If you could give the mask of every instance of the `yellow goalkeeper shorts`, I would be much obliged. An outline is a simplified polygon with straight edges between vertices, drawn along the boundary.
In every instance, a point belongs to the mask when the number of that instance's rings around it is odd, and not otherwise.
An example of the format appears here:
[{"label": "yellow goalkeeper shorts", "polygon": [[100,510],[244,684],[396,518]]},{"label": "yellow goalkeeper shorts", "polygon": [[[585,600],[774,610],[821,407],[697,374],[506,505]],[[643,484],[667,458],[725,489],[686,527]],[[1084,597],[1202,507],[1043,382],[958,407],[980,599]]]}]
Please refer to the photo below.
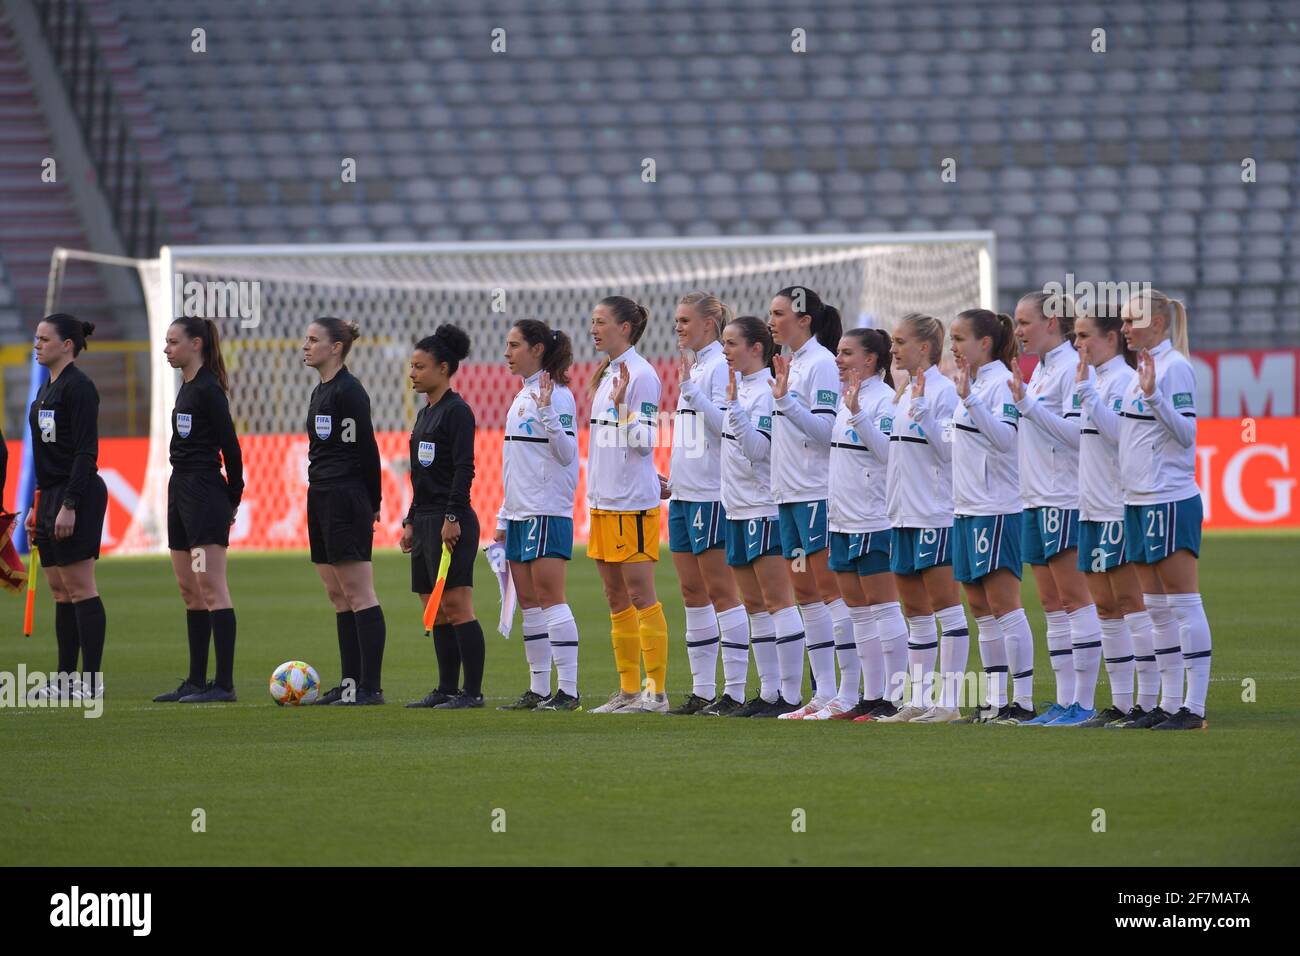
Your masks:
[{"label": "yellow goalkeeper shorts", "polygon": [[625,563],[657,560],[659,555],[660,509],[658,507],[642,511],[592,511],[588,548],[588,555],[594,559],[614,563]]}]

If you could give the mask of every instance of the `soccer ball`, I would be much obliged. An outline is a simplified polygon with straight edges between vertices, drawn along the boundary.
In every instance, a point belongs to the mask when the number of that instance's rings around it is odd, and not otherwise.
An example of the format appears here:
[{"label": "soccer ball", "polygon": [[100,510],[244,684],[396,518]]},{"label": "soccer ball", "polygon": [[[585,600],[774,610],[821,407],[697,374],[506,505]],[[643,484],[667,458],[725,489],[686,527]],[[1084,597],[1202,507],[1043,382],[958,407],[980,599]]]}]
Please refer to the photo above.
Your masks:
[{"label": "soccer ball", "polygon": [[296,706],[313,703],[320,694],[320,680],[316,671],[308,664],[302,661],[293,660],[284,663],[277,667],[270,678],[269,685],[270,693],[277,705],[287,705]]}]

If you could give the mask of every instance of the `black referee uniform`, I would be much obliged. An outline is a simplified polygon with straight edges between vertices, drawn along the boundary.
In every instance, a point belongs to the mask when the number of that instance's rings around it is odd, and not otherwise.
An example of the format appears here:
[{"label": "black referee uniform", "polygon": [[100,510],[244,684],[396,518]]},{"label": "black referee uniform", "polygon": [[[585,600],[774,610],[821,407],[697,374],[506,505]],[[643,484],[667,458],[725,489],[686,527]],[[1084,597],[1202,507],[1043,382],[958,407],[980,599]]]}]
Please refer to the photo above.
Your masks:
[{"label": "black referee uniform", "polygon": [[[369,395],[344,364],[330,381],[318,384],[311,394],[307,419],[309,446],[308,530],[312,563],[327,564],[371,560],[375,515],[381,508],[380,458],[373,427]],[[358,611],[336,612],[342,679],[355,681],[358,702],[368,695],[379,695],[385,628],[382,609],[377,605]],[[341,702],[341,687],[322,696],[320,703]]]},{"label": "black referee uniform", "polygon": [[[412,592],[423,595],[432,592],[443,550],[442,527],[448,515],[454,516],[462,531],[452,552],[445,588],[471,587],[481,528],[469,501],[474,474],[475,417],[469,405],[456,392],[449,390],[434,404],[420,409],[410,437],[410,463],[413,498],[405,523],[412,527]],[[439,686],[431,696],[458,696],[457,683],[463,668],[463,687],[459,695],[477,701],[481,700],[485,653],[482,629],[476,619],[460,624],[434,624],[433,635],[439,670]]]},{"label": "black referee uniform", "polygon": [[2,427],[2,422],[0,422],[0,511],[4,511],[4,492],[6,484],[8,454],[7,445],[4,438]]},{"label": "black referee uniform", "polygon": [[[228,548],[230,527],[244,487],[241,450],[229,409],[228,398],[216,376],[206,367],[200,367],[194,378],[180,386],[173,409],[170,460],[173,469],[168,488],[168,548],[188,552],[208,544]],[[200,691],[205,686],[210,635],[216,651],[217,666],[214,684],[223,690],[232,692],[236,623],[234,608],[224,608],[211,611],[187,609],[187,626],[191,669],[186,682]],[[224,459],[226,478],[220,473]]]},{"label": "black referee uniform", "polygon": [[[36,512],[33,539],[43,566],[56,568],[98,558],[107,503],[107,489],[97,471],[99,395],[92,381],[74,364],[67,364],[57,378],[45,383],[29,412],[35,475],[40,498]],[[99,595],[77,602],[56,602],[56,636],[58,647],[58,673],[75,673],[80,650],[83,671],[93,675],[101,670],[107,618]],[[77,514],[72,535],[62,541],[55,538],[55,520],[61,508],[66,506]]]}]

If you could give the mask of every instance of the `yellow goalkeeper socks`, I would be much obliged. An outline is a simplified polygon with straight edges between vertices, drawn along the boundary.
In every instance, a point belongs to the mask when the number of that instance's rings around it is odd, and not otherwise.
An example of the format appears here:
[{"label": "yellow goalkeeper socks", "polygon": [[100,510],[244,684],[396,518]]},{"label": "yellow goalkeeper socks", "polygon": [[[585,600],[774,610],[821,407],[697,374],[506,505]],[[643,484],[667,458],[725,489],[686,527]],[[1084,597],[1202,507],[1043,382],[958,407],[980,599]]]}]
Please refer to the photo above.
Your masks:
[{"label": "yellow goalkeeper socks", "polygon": [[626,694],[640,693],[640,668],[639,645],[638,612],[634,606],[630,606],[622,611],[611,615],[611,636],[616,664],[619,675],[621,691]]},{"label": "yellow goalkeeper socks", "polygon": [[651,693],[660,694],[666,692],[666,676],[668,653],[668,627],[661,603],[657,602],[652,607],[637,610],[641,651],[643,655],[647,681],[646,690]]}]

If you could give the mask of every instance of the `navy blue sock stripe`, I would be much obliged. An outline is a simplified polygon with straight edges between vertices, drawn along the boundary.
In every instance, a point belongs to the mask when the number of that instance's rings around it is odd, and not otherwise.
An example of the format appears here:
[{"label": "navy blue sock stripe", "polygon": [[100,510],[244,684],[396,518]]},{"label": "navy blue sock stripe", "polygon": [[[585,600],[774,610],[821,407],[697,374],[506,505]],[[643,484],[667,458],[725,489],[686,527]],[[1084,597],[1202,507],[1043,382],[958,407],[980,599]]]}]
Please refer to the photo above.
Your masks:
[{"label": "navy blue sock stripe", "polygon": [[552,641],[552,647],[578,647],[578,641]]},{"label": "navy blue sock stripe", "polygon": [[1155,648],[1154,651],[1155,655],[1165,655],[1179,652],[1181,651],[1181,647],[1177,645],[1166,648]]},{"label": "navy blue sock stripe", "polygon": [[1072,648],[1067,648],[1065,649],[1049,651],[1049,656],[1052,657],[1072,654]]},{"label": "navy blue sock stripe", "polygon": [[1202,651],[1188,653],[1184,653],[1184,660],[1201,659],[1211,657],[1211,650],[1206,650]]},{"label": "navy blue sock stripe", "polygon": [[1140,662],[1155,662],[1156,658],[1152,655],[1153,656],[1139,656],[1135,655],[1134,660]]},{"label": "navy blue sock stripe", "polygon": [[549,636],[548,631],[540,634],[528,635],[526,634],[522,637],[525,642],[541,639],[545,639]]},{"label": "navy blue sock stripe", "polygon": [[914,644],[909,641],[908,646],[907,644],[909,650],[924,650],[936,648],[938,645],[938,641],[924,644]]},{"label": "navy blue sock stripe", "polygon": [[847,644],[845,645],[834,645],[837,651],[844,650],[852,650],[856,651],[856,644]]},{"label": "navy blue sock stripe", "polygon": [[781,637],[775,638],[777,644],[784,644],[796,641],[803,641],[805,637],[804,632],[797,632],[797,633]]},{"label": "navy blue sock stripe", "polygon": [[1130,662],[1135,659],[1133,655],[1116,658],[1105,658],[1105,664],[1117,664]]},{"label": "navy blue sock stripe", "polygon": [[1029,677],[1033,677],[1034,671],[1031,669],[1013,674],[1014,679],[1020,679]]},{"label": "navy blue sock stripe", "polygon": [[751,637],[751,644],[768,643],[773,643],[777,640],[774,635],[769,637]]},{"label": "navy blue sock stripe", "polygon": [[747,651],[749,645],[744,643],[735,643],[722,641],[721,646],[725,648],[742,649],[746,649]]},{"label": "navy blue sock stripe", "polygon": [[835,646],[833,641],[829,641],[818,644],[808,646],[807,650],[811,651],[834,647]]},{"label": "navy blue sock stripe", "polygon": [[694,642],[688,641],[686,643],[688,648],[693,648],[709,646],[720,642],[719,636],[701,641]]},{"label": "navy blue sock stripe", "polygon": [[996,673],[1005,673],[1009,671],[1009,665],[995,665],[993,666],[985,667],[984,672],[989,674]]},{"label": "navy blue sock stripe", "polygon": [[1087,649],[1101,647],[1101,640],[1092,642],[1075,644],[1072,645],[1072,649],[1075,650]]}]

